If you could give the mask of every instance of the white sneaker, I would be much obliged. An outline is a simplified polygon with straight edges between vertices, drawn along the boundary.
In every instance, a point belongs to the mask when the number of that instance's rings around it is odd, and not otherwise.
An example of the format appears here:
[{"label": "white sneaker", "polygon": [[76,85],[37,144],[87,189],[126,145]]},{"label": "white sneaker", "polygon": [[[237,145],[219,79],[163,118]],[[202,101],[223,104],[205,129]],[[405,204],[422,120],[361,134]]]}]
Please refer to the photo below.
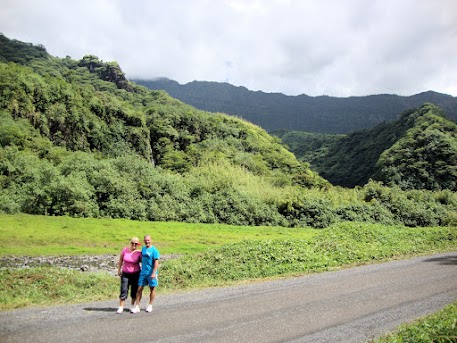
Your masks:
[{"label": "white sneaker", "polygon": [[135,306],[131,309],[131,313],[139,313],[140,311],[140,309],[138,305],[136,306]]},{"label": "white sneaker", "polygon": [[120,306],[117,311],[116,313],[119,314],[123,312],[124,310],[125,309],[121,306]]},{"label": "white sneaker", "polygon": [[152,312],[152,306],[153,305],[149,304],[146,309],[146,312]]}]

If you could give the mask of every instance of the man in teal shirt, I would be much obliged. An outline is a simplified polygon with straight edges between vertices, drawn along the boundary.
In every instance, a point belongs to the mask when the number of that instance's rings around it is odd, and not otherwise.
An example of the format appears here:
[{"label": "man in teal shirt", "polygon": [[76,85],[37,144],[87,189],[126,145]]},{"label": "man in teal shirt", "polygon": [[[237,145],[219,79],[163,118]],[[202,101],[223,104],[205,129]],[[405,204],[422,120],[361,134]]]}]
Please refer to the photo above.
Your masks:
[{"label": "man in teal shirt", "polygon": [[140,312],[139,306],[142,296],[142,292],[145,286],[149,286],[150,290],[150,294],[149,303],[146,309],[146,312],[152,312],[152,304],[154,300],[155,296],[155,289],[158,285],[158,270],[160,255],[159,251],[155,247],[151,245],[151,237],[148,235],[144,236],[144,241],[145,245],[142,249],[142,265],[141,272],[139,277],[137,295],[135,300],[135,304],[131,312],[136,313]]}]

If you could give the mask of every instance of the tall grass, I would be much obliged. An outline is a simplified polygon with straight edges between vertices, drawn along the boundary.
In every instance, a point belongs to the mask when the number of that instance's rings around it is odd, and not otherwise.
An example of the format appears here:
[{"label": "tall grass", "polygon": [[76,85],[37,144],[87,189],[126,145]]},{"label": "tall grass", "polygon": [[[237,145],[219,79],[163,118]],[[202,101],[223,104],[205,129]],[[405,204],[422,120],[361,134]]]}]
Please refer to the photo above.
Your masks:
[{"label": "tall grass", "polygon": [[194,185],[198,185],[203,189],[209,192],[213,192],[222,188],[233,189],[267,203],[272,203],[275,199],[279,199],[283,197],[297,196],[301,190],[296,187],[281,184],[277,187],[271,177],[255,175],[242,166],[230,164],[226,161],[221,160],[216,162],[211,162],[191,170],[188,175],[188,181]]}]

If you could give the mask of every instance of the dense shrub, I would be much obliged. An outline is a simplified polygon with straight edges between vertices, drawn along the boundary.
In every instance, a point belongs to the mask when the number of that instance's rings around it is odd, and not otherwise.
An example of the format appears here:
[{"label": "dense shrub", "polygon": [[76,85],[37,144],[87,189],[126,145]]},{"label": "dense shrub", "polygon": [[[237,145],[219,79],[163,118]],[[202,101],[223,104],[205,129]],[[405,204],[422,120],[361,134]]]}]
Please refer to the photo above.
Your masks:
[{"label": "dense shrub", "polygon": [[392,213],[386,208],[378,203],[379,202],[365,203],[361,202],[361,203],[350,204],[345,206],[342,206],[336,209],[336,212],[339,218],[344,221],[364,222],[381,223],[387,225],[391,225],[396,222],[394,217]]},{"label": "dense shrub", "polygon": [[[397,187],[388,188],[379,183],[371,182],[364,187],[365,197],[365,201],[372,203],[379,203],[391,213],[394,220],[407,226],[424,226],[455,225],[455,217],[450,214],[454,212],[456,208],[449,196],[447,202],[453,205],[447,206],[443,206],[443,204],[435,200],[436,199],[431,192],[415,190],[407,191],[402,191]],[[443,193],[439,193],[442,196],[437,198],[442,199]]]},{"label": "dense shrub", "polygon": [[279,205],[278,210],[284,216],[291,226],[311,226],[317,228],[323,228],[328,226],[336,220],[335,212],[331,203],[328,199],[322,198],[304,198],[285,202]]}]

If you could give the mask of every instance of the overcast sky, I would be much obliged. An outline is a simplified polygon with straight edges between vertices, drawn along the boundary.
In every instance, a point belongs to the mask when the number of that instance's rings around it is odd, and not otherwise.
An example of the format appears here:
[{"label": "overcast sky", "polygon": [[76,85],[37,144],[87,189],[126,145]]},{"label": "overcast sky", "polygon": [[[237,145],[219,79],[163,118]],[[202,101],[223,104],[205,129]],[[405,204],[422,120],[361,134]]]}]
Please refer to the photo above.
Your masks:
[{"label": "overcast sky", "polygon": [[9,38],[44,45],[51,55],[79,59],[88,54],[96,55],[104,61],[117,61],[129,79],[167,77],[183,84],[194,80],[226,82],[251,89],[295,95],[302,94],[339,96],[343,97],[385,93],[403,95],[411,95],[430,90],[457,96],[457,0],[206,0],[0,0],[0,32]]}]

